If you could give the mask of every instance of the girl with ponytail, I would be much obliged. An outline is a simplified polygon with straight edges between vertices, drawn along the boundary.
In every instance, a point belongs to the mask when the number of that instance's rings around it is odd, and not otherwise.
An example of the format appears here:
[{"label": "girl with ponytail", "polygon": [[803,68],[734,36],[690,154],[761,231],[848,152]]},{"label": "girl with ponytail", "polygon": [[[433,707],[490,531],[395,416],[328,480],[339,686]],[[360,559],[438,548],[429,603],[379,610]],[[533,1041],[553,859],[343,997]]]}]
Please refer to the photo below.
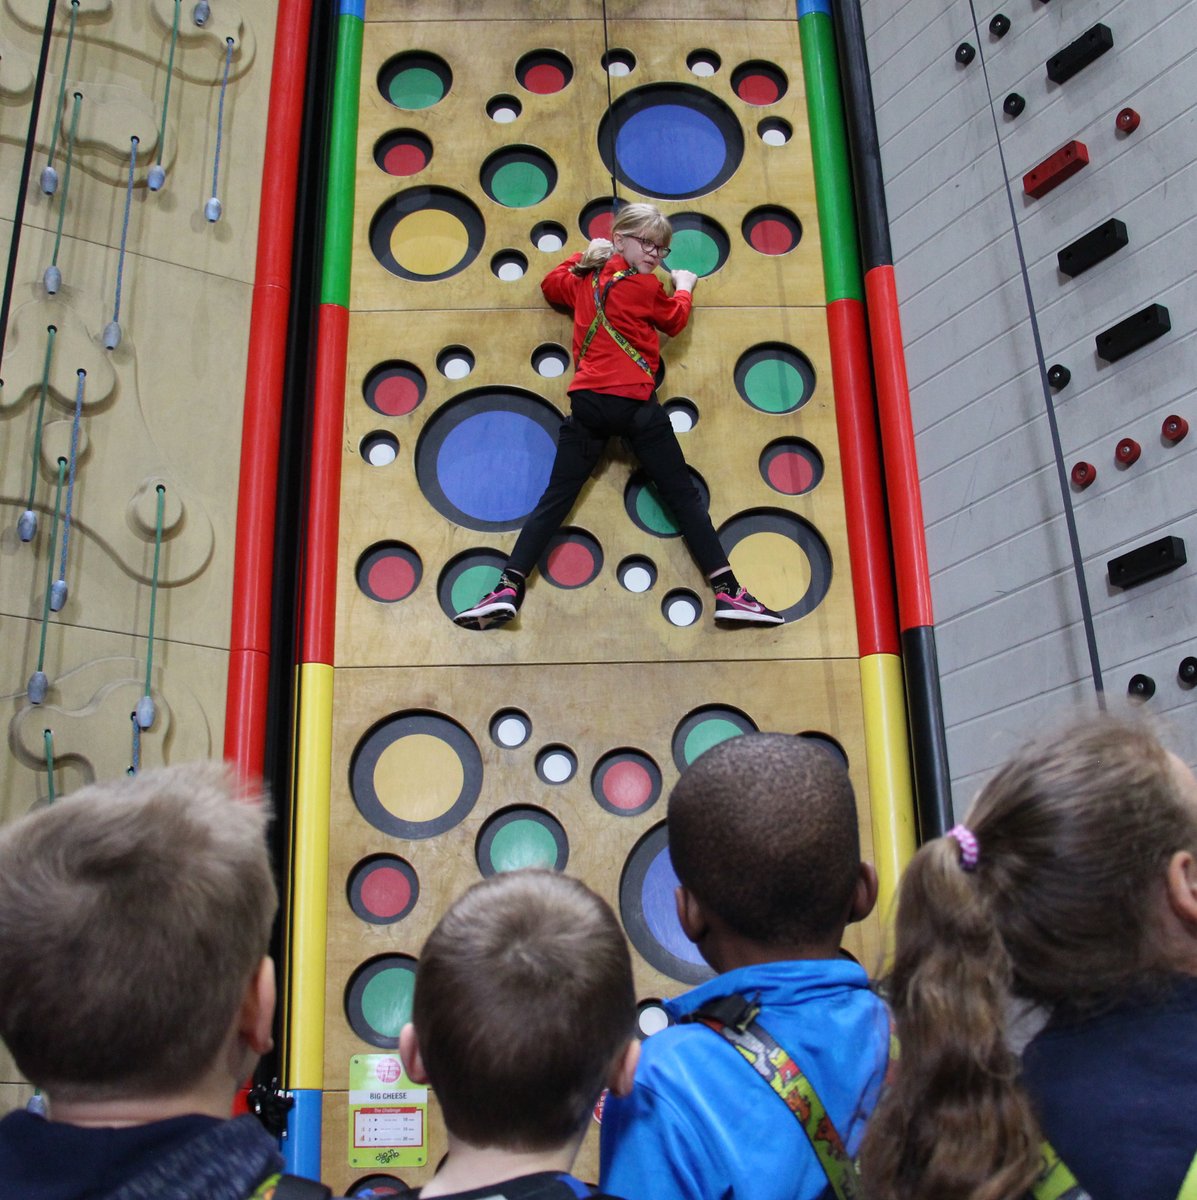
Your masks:
[{"label": "girl with ponytail", "polygon": [[[911,861],[900,886],[894,962],[887,986],[901,1049],[895,1077],[872,1117],[861,1152],[861,1170],[869,1200],[1023,1200],[1028,1196],[1089,1196],[1096,1200],[1173,1200],[1197,1179],[1197,780],[1143,725],[1101,716],[1022,750],[982,789],[966,823],[924,846]],[[1047,1018],[1020,1058],[1011,1045],[1010,1027],[1020,1005]]]}]

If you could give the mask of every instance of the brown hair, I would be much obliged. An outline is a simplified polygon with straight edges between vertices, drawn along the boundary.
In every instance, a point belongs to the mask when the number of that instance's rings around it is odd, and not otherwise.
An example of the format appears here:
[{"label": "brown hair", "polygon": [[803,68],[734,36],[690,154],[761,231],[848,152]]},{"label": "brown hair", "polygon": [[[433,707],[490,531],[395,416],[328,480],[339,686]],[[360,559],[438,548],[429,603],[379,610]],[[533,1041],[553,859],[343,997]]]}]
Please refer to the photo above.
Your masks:
[{"label": "brown hair", "polygon": [[780,733],[751,733],[732,738],[706,751],[683,772],[668,801],[669,852],[679,881],[738,934],[763,943],[818,944],[841,931],[859,874],[860,848],[854,793],[846,769],[823,747],[802,738]]},{"label": "brown hair", "polygon": [[[632,202],[624,205],[615,216],[612,227],[612,241],[617,234],[643,238],[666,247],[670,246],[672,235],[672,227],[667,217],[654,205],[642,202]],[[585,274],[606,262],[614,251],[612,242],[604,242],[597,246],[591,245],[572,269],[575,274]]]},{"label": "brown hair", "polygon": [[143,772],[137,776],[89,786],[0,830],[0,1034],[25,1077],[57,1099],[166,1095],[189,1086],[210,1067],[229,1031],[248,982],[266,952],[277,899],[264,838],[266,807],[238,796],[235,782],[222,763],[204,762]]},{"label": "brown hair", "polygon": [[546,870],[520,870],[496,875],[473,886],[448,909],[424,945],[418,964],[412,1015],[424,1063],[450,1131],[471,1145],[538,1151],[563,1145],[581,1130],[616,1061],[634,1034],[635,1004],[630,956],[619,924],[608,904],[579,881]]},{"label": "brown hair", "polygon": [[872,1116],[862,1149],[862,1172],[872,1200],[1010,1200],[1023,1196],[1039,1171],[1040,1130],[1019,1077],[1019,1062],[1007,1039],[1007,1025],[1015,996],[1061,1014],[1092,1011],[1167,973],[1171,965],[1156,932],[1167,863],[1177,849],[1197,849],[1197,818],[1180,793],[1172,764],[1151,731],[1137,723],[1104,716],[1083,721],[1016,754],[981,791],[967,821],[980,846],[976,869],[962,870],[959,843],[949,836],[926,844],[907,867],[899,892],[895,961],[887,986],[902,1050],[896,1078]]}]

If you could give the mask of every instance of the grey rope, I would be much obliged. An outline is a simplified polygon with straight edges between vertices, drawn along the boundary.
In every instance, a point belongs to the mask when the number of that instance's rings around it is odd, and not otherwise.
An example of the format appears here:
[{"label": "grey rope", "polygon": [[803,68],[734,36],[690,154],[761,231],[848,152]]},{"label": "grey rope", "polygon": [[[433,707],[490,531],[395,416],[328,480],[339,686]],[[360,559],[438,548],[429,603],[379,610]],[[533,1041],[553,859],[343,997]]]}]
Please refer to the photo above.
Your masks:
[{"label": "grey rope", "polygon": [[44,667],[52,585],[53,565],[64,478],[67,462],[60,456],[57,461],[58,474],[49,545],[47,556],[40,637],[37,667],[30,679],[27,689],[28,698],[32,704],[41,704],[47,692],[48,682]]},{"label": "grey rope", "polygon": [[80,0],[71,0],[70,21],[59,92],[55,113],[55,119],[48,156],[47,165],[42,172],[40,181],[43,192],[49,195],[57,189],[58,176],[53,164],[62,120],[69,67],[76,27],[76,19]]},{"label": "grey rope", "polygon": [[218,195],[218,182],[223,133],[223,118],[229,74],[234,46],[233,38],[226,38],[226,51],[223,75],[218,107],[218,119],[213,171],[212,194],[205,207],[205,215],[210,222],[218,221],[222,208]]},{"label": "grey rope", "polygon": [[[995,110],[995,103],[982,48],[978,54],[986,87],[999,157],[1035,349],[1071,552],[1093,682],[1100,702],[1104,705],[1104,688],[1092,612],[1075,518],[1054,403],[1049,382],[1039,323],[1032,293],[1022,238]],[[984,47],[973,0],[969,1],[978,47]]]},{"label": "grey rope", "polygon": [[55,294],[61,285],[61,273],[57,264],[60,249],[73,160],[73,154],[78,123],[79,112],[83,98],[82,93],[75,92],[70,130],[69,132],[62,191],[60,199],[54,247],[51,264],[45,272],[44,280],[46,289],[49,294]]},{"label": "grey rope", "polygon": [[134,179],[139,141],[138,137],[132,136],[126,195],[118,260],[114,302],[113,318],[104,331],[104,344],[107,349],[114,350],[119,346],[121,338],[119,320],[124,268],[134,183]]},{"label": "grey rope", "polygon": [[159,582],[159,569],[164,519],[165,487],[162,483],[156,486],[157,500],[154,559],[151,589],[151,597],[147,643],[147,657],[144,692],[135,712],[136,722],[141,729],[147,729],[152,726],[155,714],[151,691],[156,604]]},{"label": "grey rope", "polygon": [[52,357],[57,327],[51,324],[46,327],[48,335],[36,422],[29,490],[26,509],[18,521],[18,535],[23,542],[30,542],[35,535],[37,528],[37,517],[33,507],[35,498],[38,468],[40,460],[45,408]]},{"label": "grey rope", "polygon": [[59,577],[51,589],[50,607],[56,612],[61,610],[67,599],[66,569],[68,556],[75,480],[77,472],[78,442],[81,423],[82,405],[87,371],[80,368],[77,373],[78,378],[71,440],[66,503],[64,512]]}]

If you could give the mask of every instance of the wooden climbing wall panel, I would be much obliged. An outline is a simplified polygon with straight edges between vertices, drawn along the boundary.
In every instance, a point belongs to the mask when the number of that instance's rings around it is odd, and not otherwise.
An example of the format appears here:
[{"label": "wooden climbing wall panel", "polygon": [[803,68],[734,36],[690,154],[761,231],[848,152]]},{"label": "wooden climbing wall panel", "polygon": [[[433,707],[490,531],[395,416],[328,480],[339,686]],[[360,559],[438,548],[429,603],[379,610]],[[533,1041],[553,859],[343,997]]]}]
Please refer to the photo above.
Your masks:
[{"label": "wooden climbing wall panel", "polygon": [[[663,828],[666,796],[683,766],[716,741],[753,729],[811,735],[847,759],[856,786],[865,854],[872,850],[862,701],[798,31],[791,5],[777,3],[749,21],[717,4],[612,12],[605,31],[598,3],[557,5],[546,15],[517,4],[490,6],[485,20],[381,3],[368,5],[362,58],[341,495],[332,739],[323,1138],[325,1179],[340,1189],[374,1172],[350,1160],[350,1058],[390,1048],[410,1009],[412,971],[423,940],[448,903],[483,873],[523,864],[561,867],[592,884],[619,911],[633,943],[637,991],[647,1010],[706,971],[677,929]],[[788,620],[781,629],[716,629],[707,586],[632,458],[614,444],[532,581],[518,621],[486,633],[457,629],[450,617],[486,591],[546,480],[560,414],[567,411],[569,319],[545,306],[537,284],[549,268],[609,226],[613,173],[619,198],[655,201],[675,224],[672,263],[700,275],[690,327],[666,345],[660,390],[740,579]],[[429,1176],[445,1148],[433,1103],[427,1166],[391,1170],[413,1184]],[[848,947],[870,964],[878,949],[875,923],[851,930]],[[596,1169],[591,1137],[581,1170]]]}]

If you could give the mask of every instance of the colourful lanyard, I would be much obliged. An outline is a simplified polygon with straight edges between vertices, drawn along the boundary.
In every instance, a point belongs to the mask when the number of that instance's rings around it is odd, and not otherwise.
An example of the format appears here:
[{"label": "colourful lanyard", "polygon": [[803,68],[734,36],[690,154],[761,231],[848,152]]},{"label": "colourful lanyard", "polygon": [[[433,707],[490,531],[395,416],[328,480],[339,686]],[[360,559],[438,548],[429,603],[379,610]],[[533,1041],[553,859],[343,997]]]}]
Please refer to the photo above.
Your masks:
[{"label": "colourful lanyard", "polygon": [[[1030,1191],[1034,1200],[1089,1200],[1089,1195],[1080,1185],[1066,1164],[1062,1161],[1052,1145],[1046,1139],[1039,1145],[1043,1163],[1040,1174]],[[1197,1200],[1197,1157],[1195,1157],[1183,1181],[1177,1200]]]},{"label": "colourful lanyard", "polygon": [[654,378],[652,370],[643,354],[634,347],[627,338],[611,324],[605,313],[604,302],[607,295],[616,283],[635,274],[633,269],[629,268],[614,274],[600,294],[599,269],[593,272],[593,288],[595,307],[595,315],[585,335],[578,354],[579,364],[585,355],[600,324],[624,352],[652,379]]},{"label": "colourful lanyard", "polygon": [[701,1008],[685,1020],[700,1022],[717,1032],[733,1045],[752,1067],[769,1085],[800,1123],[838,1200],[858,1200],[861,1194],[856,1168],[814,1087],[792,1058],[756,1020],[761,1005],[737,995],[718,1000]]}]

